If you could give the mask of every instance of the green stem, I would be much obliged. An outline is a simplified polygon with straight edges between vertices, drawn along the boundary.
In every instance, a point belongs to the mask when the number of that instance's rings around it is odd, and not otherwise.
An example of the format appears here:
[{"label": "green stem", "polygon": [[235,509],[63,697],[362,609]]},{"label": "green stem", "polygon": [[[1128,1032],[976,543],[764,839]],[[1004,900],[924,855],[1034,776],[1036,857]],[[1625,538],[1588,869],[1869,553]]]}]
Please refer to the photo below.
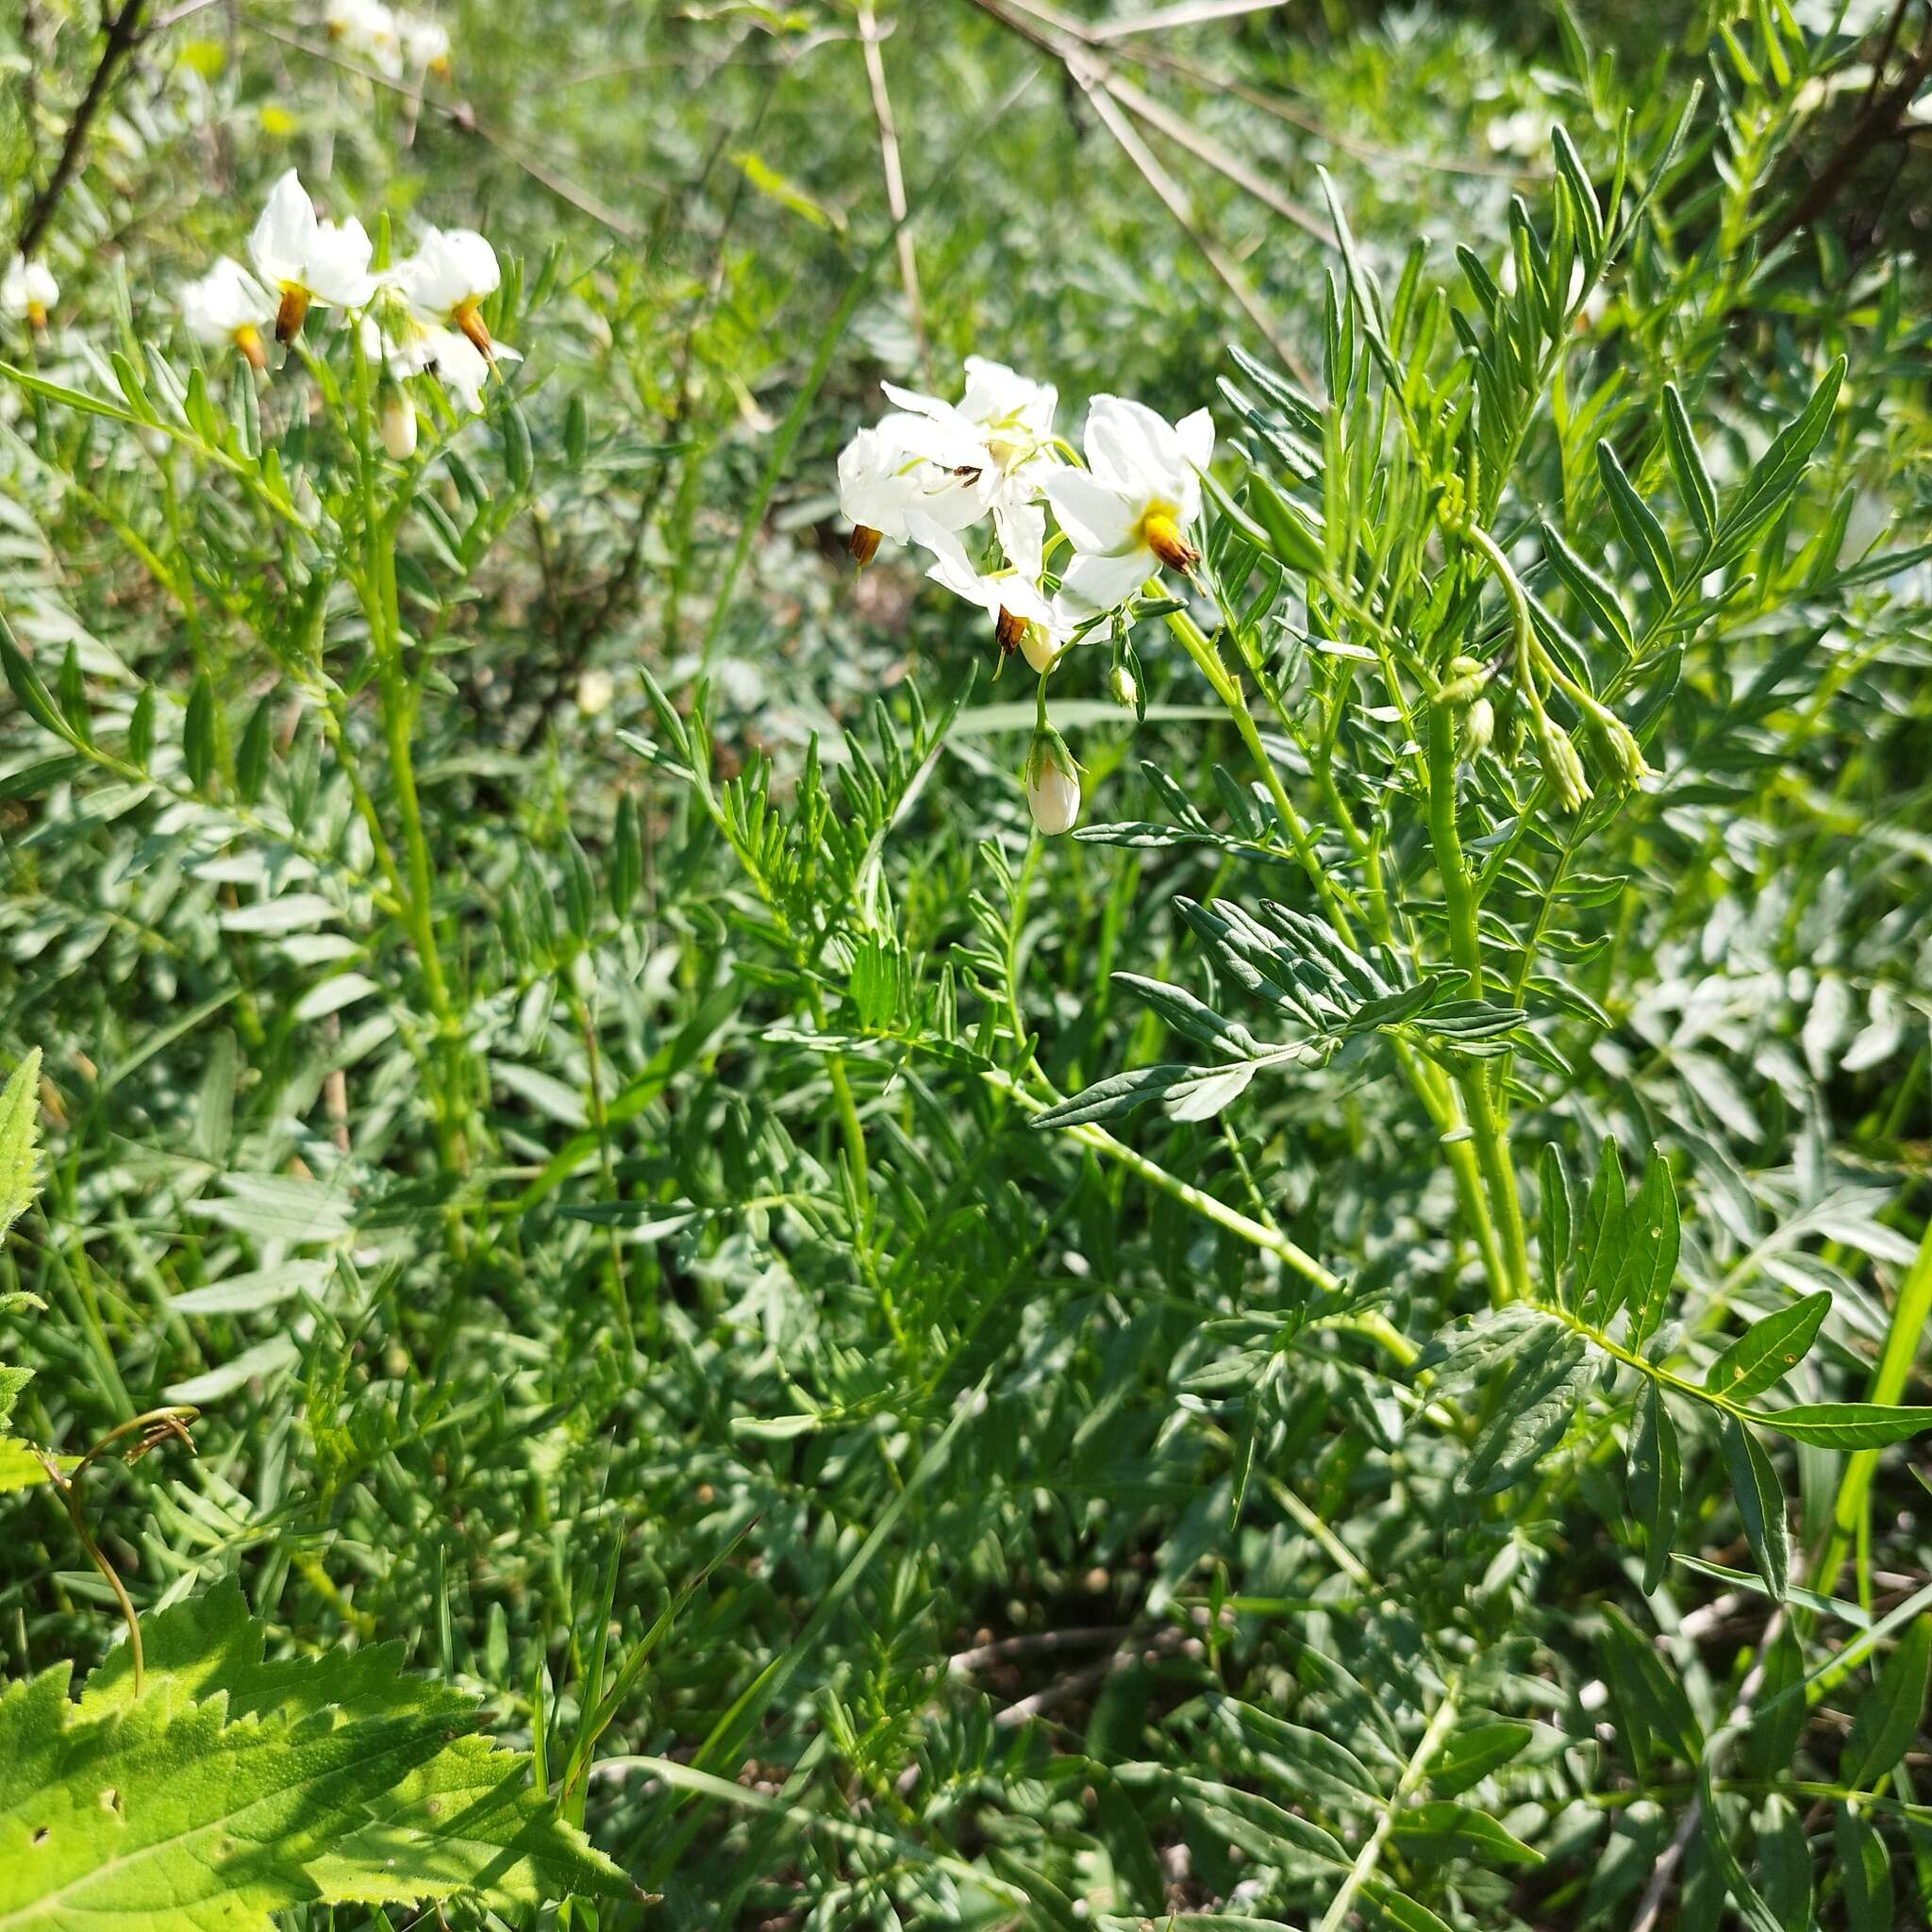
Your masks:
[{"label": "green stem", "polygon": [[1340,1932],[1362,1886],[1374,1875],[1403,1803],[1426,1778],[1428,1766],[1453,1728],[1457,1715],[1457,1695],[1453,1686],[1444,1695],[1368,1840],[1364,1843],[1351,1870],[1322,1920],[1318,1932]]},{"label": "green stem", "polygon": [[[1928,1225],[1917,1255],[1899,1290],[1881,1357],[1866,1399],[1874,1404],[1890,1406],[1900,1402],[1932,1314],[1932,1225]],[[1855,1542],[1862,1554],[1868,1543],[1870,1492],[1880,1452],[1869,1448],[1852,1453],[1840,1479],[1830,1529],[1811,1569],[1811,1588],[1830,1592],[1848,1546]],[[1869,1579],[1861,1555],[1858,1583],[1860,1601],[1869,1607]]]},{"label": "green stem", "polygon": [[[1429,707],[1427,756],[1429,824],[1447,912],[1452,958],[1469,976],[1469,995],[1480,998],[1484,981],[1476,916],[1476,903],[1456,821],[1456,728],[1450,707]],[[1455,1074],[1500,1242],[1502,1274],[1491,1277],[1496,1300],[1526,1298],[1529,1291],[1529,1271],[1524,1224],[1513,1163],[1484,1073],[1478,1064]]]}]

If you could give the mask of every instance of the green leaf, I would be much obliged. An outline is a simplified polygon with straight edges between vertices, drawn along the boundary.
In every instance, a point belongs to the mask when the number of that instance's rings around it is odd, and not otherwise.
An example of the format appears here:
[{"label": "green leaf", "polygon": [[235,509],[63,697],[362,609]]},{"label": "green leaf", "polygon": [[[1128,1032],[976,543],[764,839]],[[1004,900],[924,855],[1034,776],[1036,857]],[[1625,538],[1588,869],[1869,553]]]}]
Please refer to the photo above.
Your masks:
[{"label": "green leaf", "polygon": [[268,1926],[268,1914],[312,1902],[411,1903],[473,1891],[497,1907],[529,1907],[572,1890],[618,1900],[637,1895],[625,1875],[558,1820],[527,1781],[527,1760],[460,1731],[475,1721],[469,1697],[430,1681],[400,1675],[398,1645],[263,1663],[260,1632],[232,1586],[145,1619],[149,1671],[138,1694],[125,1648],[100,1669],[77,1703],[69,1698],[67,1665],[11,1686],[0,1702],[0,1926],[57,1929],[84,1922],[97,1932],[223,1932]]},{"label": "green leaf", "polygon": [[1597,1168],[1575,1235],[1575,1252],[1571,1292],[1587,1321],[1596,1321],[1602,1294],[1616,1279],[1621,1261],[1625,1201],[1625,1185],[1616,1142],[1607,1137],[1602,1145]]},{"label": "green leaf", "polygon": [[1653,1148],[1640,1190],[1624,1216],[1624,1250],[1616,1279],[1595,1318],[1606,1324],[1621,1306],[1628,1307],[1632,1347],[1641,1349],[1660,1322],[1669,1290],[1674,1279],[1681,1241],[1679,1214],[1670,1168],[1659,1152]]},{"label": "green leaf", "polygon": [[1185,1064],[1164,1063],[1109,1076],[1034,1117],[1029,1125],[1040,1131],[1108,1121],[1127,1115],[1148,1102],[1197,1079],[1201,1070]]},{"label": "green leaf", "polygon": [[1456,1489],[1467,1496],[1497,1493],[1530,1474],[1569,1427],[1587,1372],[1587,1345],[1583,1337],[1568,1330],[1554,1328],[1531,1342],[1507,1378],[1495,1414],[1475,1440],[1469,1457],[1456,1476]]},{"label": "green leaf", "polygon": [[1902,1759],[1918,1729],[1925,1707],[1928,1671],[1932,1671],[1932,1616],[1918,1616],[1882,1667],[1856,1711],[1840,1767],[1840,1781],[1855,1789],[1875,1788]]},{"label": "green leaf", "polygon": [[1424,1858],[1476,1857],[1491,1865],[1536,1865],[1543,1862],[1543,1856],[1513,1836],[1488,1814],[1448,1800],[1432,1800],[1398,1814],[1392,1828],[1397,1844],[1407,1856]]},{"label": "green leaf", "polygon": [[1737,1403],[1745,1403],[1774,1385],[1808,1352],[1834,1300],[1829,1291],[1821,1291],[1751,1324],[1713,1363],[1706,1378],[1706,1389]]},{"label": "green leaf", "polygon": [[1777,436],[1750,472],[1720,524],[1708,569],[1733,559],[1744,551],[1757,532],[1776,514],[1797,485],[1829,423],[1848,364],[1841,355],[1820,381],[1802,413]]},{"label": "green leaf", "polygon": [[1703,1751],[1704,1735],[1681,1685],[1657,1652],[1614,1606],[1605,1607],[1606,1636],[1601,1651],[1607,1680],[1641,1730],[1654,1734],[1681,1762],[1696,1764]]},{"label": "green leaf", "polygon": [[1539,1256],[1544,1298],[1553,1305],[1560,1304],[1560,1275],[1572,1250],[1572,1207],[1569,1179],[1561,1151],[1553,1141],[1544,1145],[1539,1164]]},{"label": "green leaf", "polygon": [[1805,1671],[1802,1647],[1789,1620],[1781,1620],[1775,1636],[1760,1655],[1762,1676],[1752,1700],[1748,1727],[1742,1742],[1742,1758],[1751,1774],[1768,1783],[1784,1777],[1790,1772],[1808,1714],[1801,1690]]},{"label": "green leaf", "polygon": [[1599,630],[1628,652],[1634,647],[1631,624],[1611,586],[1578,556],[1553,526],[1545,522],[1539,526],[1543,549],[1552,570]]},{"label": "green leaf", "polygon": [[1452,1798],[1469,1790],[1521,1753],[1534,1734],[1531,1726],[1518,1722],[1502,1721],[1479,1724],[1455,1734],[1438,1755],[1429,1771],[1429,1785],[1440,1795]]},{"label": "green leaf", "polygon": [[1318,1732],[1297,1725],[1231,1698],[1216,1695],[1208,1701],[1208,1712],[1254,1759],[1261,1773],[1276,1781],[1298,1805],[1311,1798],[1350,1808],[1374,1807],[1382,1795],[1375,1777],[1350,1749]]},{"label": "green leaf", "polygon": [[1932,1427],[1932,1407],[1902,1407],[1852,1403],[1823,1403],[1796,1406],[1774,1411],[1749,1411],[1750,1420],[1761,1426],[1773,1429],[1793,1440],[1842,1450],[1873,1449],[1887,1446],[1916,1436]]},{"label": "green leaf", "polygon": [[[24,1213],[34,1198],[41,1050],[33,1047],[18,1064],[0,1092],[0,1237]],[[6,1410],[0,1407],[0,1421],[4,1421]]]},{"label": "green leaf", "polygon": [[1702,459],[1683,400],[1674,384],[1666,382],[1663,389],[1665,437],[1668,457],[1683,505],[1707,543],[1715,537],[1719,497]]},{"label": "green leaf", "polygon": [[1657,1590],[1677,1533],[1682,1493],[1682,1469],[1675,1428],[1657,1382],[1647,1380],[1639,1403],[1629,1445],[1627,1479],[1632,1506],[1645,1532],[1645,1559],[1642,1587],[1646,1596]]},{"label": "green leaf", "polygon": [[1784,1495],[1774,1467],[1755,1436],[1735,1417],[1725,1417],[1722,1434],[1723,1453],[1752,1555],[1774,1598],[1782,1602],[1790,1580],[1790,1538]]},{"label": "green leaf", "polygon": [[1597,452],[1599,470],[1612,510],[1628,547],[1643,568],[1658,596],[1668,599],[1675,586],[1675,565],[1663,526],[1634,489],[1608,441],[1598,441]]},{"label": "green leaf", "polygon": [[1894,1925],[1890,1858],[1884,1840],[1874,1826],[1846,1805],[1836,1807],[1833,1835],[1834,1862],[1841,1889],[1847,1932],[1891,1932]]}]

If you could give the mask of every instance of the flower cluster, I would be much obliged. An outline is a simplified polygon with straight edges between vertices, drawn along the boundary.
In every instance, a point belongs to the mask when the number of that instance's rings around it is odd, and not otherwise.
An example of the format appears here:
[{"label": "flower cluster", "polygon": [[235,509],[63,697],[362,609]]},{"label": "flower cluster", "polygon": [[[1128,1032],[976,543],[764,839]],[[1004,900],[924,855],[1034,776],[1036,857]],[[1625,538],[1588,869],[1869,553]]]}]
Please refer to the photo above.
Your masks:
[{"label": "flower cluster", "polygon": [[266,329],[283,345],[298,337],[312,308],[357,315],[361,353],[384,374],[382,427],[385,442],[399,459],[413,452],[415,417],[398,385],[406,377],[431,372],[470,412],[481,410],[483,389],[494,365],[517,353],[491,337],[480,316],[481,304],[500,284],[500,269],[490,242],[475,231],[425,229],[413,255],[384,268],[374,267],[372,242],[359,220],[322,220],[292,169],[278,178],[248,241],[249,268],[226,256],[181,291],[180,303],[190,331],[207,344],[235,348],[258,370],[267,367]]},{"label": "flower cluster", "polygon": [[[1101,625],[1166,569],[1188,574],[1200,558],[1188,534],[1201,512],[1202,475],[1212,453],[1215,427],[1206,408],[1174,425],[1139,402],[1108,395],[1092,399],[1084,433],[1084,463],[1054,431],[1057,391],[994,362],[968,358],[963,396],[957,404],[885,384],[894,410],[853,438],[838,461],[841,508],[853,525],[849,547],[862,567],[888,537],[929,553],[928,577],[988,614],[1003,655],[1017,650],[1043,676],[1072,642]],[[1043,718],[1025,765],[1024,784],[1035,821],[1044,832],[1065,831],[1076,817],[1080,796],[1072,756]],[[974,559],[962,536],[991,519],[996,556]],[[1134,702],[1132,674],[1117,666],[1116,694]]]},{"label": "flower cluster", "polygon": [[449,75],[450,38],[446,29],[437,21],[398,11],[379,0],[329,0],[322,22],[329,39],[376,73],[392,79],[433,74],[441,78]]}]

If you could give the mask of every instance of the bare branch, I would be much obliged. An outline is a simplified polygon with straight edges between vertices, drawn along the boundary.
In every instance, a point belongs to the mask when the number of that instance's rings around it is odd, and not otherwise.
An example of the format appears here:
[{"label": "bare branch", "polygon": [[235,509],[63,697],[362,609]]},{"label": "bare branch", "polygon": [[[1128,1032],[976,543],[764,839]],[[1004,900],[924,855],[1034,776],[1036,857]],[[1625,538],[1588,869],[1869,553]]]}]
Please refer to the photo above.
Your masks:
[{"label": "bare branch", "polygon": [[16,242],[16,252],[24,258],[33,255],[80,159],[90,129],[107,99],[114,74],[136,41],[146,0],[126,0],[108,24],[102,55],[70,125],[54,170],[30,204]]}]

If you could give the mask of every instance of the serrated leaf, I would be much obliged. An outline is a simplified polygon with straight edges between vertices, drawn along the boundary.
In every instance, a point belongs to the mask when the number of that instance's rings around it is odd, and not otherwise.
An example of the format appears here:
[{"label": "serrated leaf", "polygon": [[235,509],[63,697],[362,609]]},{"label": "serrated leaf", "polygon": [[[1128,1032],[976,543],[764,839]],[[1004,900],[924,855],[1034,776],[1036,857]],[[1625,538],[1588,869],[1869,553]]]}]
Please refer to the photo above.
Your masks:
[{"label": "serrated leaf", "polygon": [[0,1702],[0,1924],[14,1932],[86,1924],[99,1932],[224,1932],[268,1927],[270,1913],[314,1902],[410,1903],[471,1890],[506,1904],[530,1903],[570,1889],[616,1899],[636,1895],[624,1875],[553,1815],[525,1782],[527,1760],[460,1732],[475,1714],[467,1695],[399,1673],[399,1645],[262,1663],[260,1632],[232,1586],[144,1621],[150,1669],[138,1694],[125,1650],[101,1668],[76,1703],[69,1698],[67,1665],[10,1687]]},{"label": "serrated leaf", "polygon": [[1752,1324],[1713,1363],[1706,1378],[1706,1389],[1735,1402],[1745,1403],[1774,1385],[1808,1352],[1834,1300],[1829,1291],[1822,1291]]},{"label": "serrated leaf", "polygon": [[[0,1237],[26,1209],[34,1199],[41,1051],[33,1047],[18,1064],[0,1091]],[[0,1407],[0,1421],[6,1412]]]}]

